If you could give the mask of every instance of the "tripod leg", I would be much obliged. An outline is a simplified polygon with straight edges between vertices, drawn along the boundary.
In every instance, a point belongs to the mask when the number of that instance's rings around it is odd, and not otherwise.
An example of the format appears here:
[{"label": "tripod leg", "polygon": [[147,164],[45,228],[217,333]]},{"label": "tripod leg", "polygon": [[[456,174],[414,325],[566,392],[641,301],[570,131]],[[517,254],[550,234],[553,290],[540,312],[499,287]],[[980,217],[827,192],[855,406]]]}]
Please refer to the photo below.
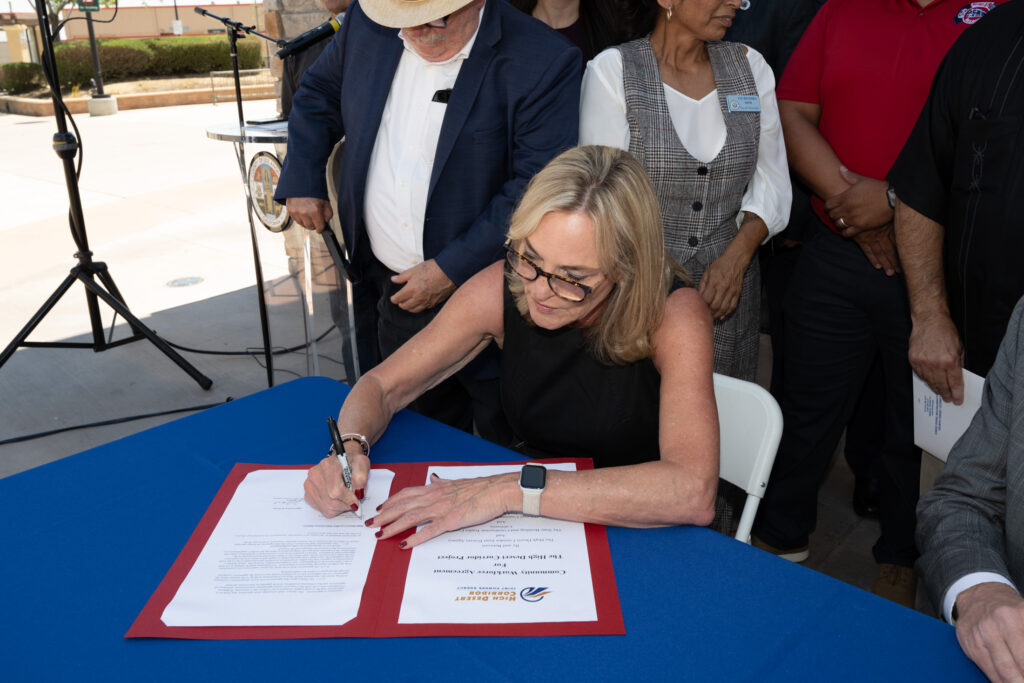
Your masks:
[{"label": "tripod leg", "polygon": [[[102,283],[111,294],[127,308],[127,303],[117,287],[104,262],[94,262],[96,273]],[[129,323],[132,331],[133,335],[141,335],[141,331]]]},{"label": "tripod leg", "polygon": [[[91,326],[94,350],[98,352],[106,349],[106,343],[103,332],[103,324],[98,303],[97,297],[92,288],[87,286],[85,290],[85,294],[87,305],[87,309]],[[79,279],[94,285],[93,274],[89,271],[81,270],[78,275]]]},{"label": "tripod leg", "polygon": [[78,269],[76,266],[71,272],[22,329],[0,355],[0,366],[3,366],[16,350],[68,290],[76,280],[78,276]]},{"label": "tripod leg", "polygon": [[132,327],[140,332],[148,339],[162,352],[195,380],[204,390],[208,390],[212,385],[212,381],[201,373],[132,314],[124,304],[97,284],[91,278],[84,276],[78,276],[87,289],[103,300],[129,323]]}]

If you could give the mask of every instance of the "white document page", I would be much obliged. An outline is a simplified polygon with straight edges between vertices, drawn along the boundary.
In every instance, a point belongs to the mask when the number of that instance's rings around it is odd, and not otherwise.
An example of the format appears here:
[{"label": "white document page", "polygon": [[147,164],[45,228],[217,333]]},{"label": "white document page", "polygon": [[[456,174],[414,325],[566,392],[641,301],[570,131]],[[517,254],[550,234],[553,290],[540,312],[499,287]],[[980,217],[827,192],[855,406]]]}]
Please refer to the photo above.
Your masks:
[{"label": "white document page", "polygon": [[[194,565],[160,618],[166,626],[308,626],[345,624],[356,616],[376,543],[375,530],[367,528],[354,512],[327,519],[303,500],[303,485],[307,470],[254,470],[242,480]],[[376,469],[371,472],[363,507],[364,513],[374,509],[388,497],[394,472]]]},{"label": "white document page", "polygon": [[966,430],[981,404],[984,382],[984,378],[963,369],[964,391],[964,401],[960,406],[945,401],[914,373],[913,378],[914,424],[914,438],[915,444],[945,462],[951,449]]},{"label": "white document page", "polygon": [[[514,513],[503,516],[484,524],[443,534],[413,549],[398,621],[403,624],[436,623],[477,623],[482,624],[597,621],[597,615],[584,524]],[[521,471],[521,465],[505,466],[472,466],[430,467],[428,472],[446,479],[458,479]],[[575,463],[545,465],[549,469],[575,470]]]}]

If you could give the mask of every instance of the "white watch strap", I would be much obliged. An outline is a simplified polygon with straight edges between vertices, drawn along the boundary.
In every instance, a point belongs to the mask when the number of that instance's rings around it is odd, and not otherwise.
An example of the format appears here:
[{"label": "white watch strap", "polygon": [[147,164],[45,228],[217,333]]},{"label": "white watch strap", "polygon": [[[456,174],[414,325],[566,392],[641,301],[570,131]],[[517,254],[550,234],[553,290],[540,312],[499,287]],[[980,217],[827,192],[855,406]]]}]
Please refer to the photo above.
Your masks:
[{"label": "white watch strap", "polygon": [[531,489],[523,488],[523,513],[527,515],[536,516],[540,516],[540,509],[541,495],[544,489]]}]

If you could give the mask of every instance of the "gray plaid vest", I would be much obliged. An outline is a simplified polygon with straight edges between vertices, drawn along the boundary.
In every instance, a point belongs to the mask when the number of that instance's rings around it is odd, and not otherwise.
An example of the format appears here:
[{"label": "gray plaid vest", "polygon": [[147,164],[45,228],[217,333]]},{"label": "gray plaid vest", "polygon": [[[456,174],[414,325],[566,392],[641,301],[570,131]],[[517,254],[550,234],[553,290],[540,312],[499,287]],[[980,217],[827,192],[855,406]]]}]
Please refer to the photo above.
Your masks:
[{"label": "gray plaid vest", "polygon": [[[760,112],[729,112],[728,95],[759,95],[742,44],[725,42],[708,42],[707,47],[715,79],[718,100],[727,128],[727,138],[717,157],[707,163],[696,160],[683,146],[671,120],[656,58],[647,37],[618,46],[623,62],[623,79],[630,136],[629,151],[641,162],[650,177],[659,200],[667,251],[684,267],[696,285],[708,265],[720,256],[737,232],[736,219],[744,193],[756,169],[760,132]],[[744,277],[743,290],[737,309],[724,320],[715,322],[715,371],[748,380],[755,380],[759,321],[758,295],[760,284],[756,254]]]},{"label": "gray plaid vest", "polygon": [[707,45],[716,83],[718,100],[727,126],[727,139],[717,157],[706,164],[693,158],[680,141],[670,117],[657,62],[647,37],[618,46],[623,58],[623,79],[630,132],[630,151],[645,167],[657,191],[665,230],[666,248],[682,264],[702,251],[711,251],[715,255],[700,259],[705,266],[720,254],[736,233],[735,219],[744,193],[756,167],[760,128],[760,112],[729,112],[726,101],[729,95],[759,95],[742,44],[713,41]]}]

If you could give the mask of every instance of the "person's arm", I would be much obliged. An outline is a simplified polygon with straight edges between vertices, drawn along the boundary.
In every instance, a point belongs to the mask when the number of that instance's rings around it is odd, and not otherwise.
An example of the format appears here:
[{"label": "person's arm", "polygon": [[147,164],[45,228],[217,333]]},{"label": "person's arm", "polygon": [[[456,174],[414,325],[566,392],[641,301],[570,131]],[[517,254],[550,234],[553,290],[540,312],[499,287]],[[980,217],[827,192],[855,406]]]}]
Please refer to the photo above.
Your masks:
[{"label": "person's arm", "polygon": [[762,56],[752,48],[748,48],[747,57],[756,85],[761,107],[759,141],[755,171],[741,201],[740,214],[737,218],[738,225],[742,225],[744,214],[754,214],[764,222],[768,233],[764,241],[784,230],[789,219],[792,197],[792,188],[778,104],[775,94],[775,82],[773,72]]},{"label": "person's arm", "polygon": [[956,623],[956,635],[963,651],[991,681],[1019,682],[1024,680],[1024,599],[1013,587],[1001,582],[985,582],[963,591],[956,600],[958,619]]},{"label": "person's arm", "polygon": [[[503,262],[493,264],[471,279],[458,290],[430,324],[380,364],[361,377],[342,406],[338,419],[339,431],[363,434],[372,445],[380,438],[394,414],[419,396],[454,374],[476,356],[494,339],[501,339],[503,327],[502,316]],[[344,487],[337,458],[327,457],[310,471],[305,484],[306,501],[326,516],[332,517],[358,506],[358,497]],[[353,491],[361,491],[367,482],[370,463],[356,443],[345,443],[353,471]]]},{"label": "person's arm", "polygon": [[833,222],[843,218],[842,233],[845,237],[854,238],[863,231],[878,229],[890,224],[893,217],[886,198],[887,185],[885,181],[858,175],[847,169],[818,129],[821,113],[820,104],[783,100],[779,104],[789,161],[792,168],[808,185],[811,190],[825,201],[825,208]]},{"label": "person's arm", "polygon": [[912,368],[925,382],[945,400],[960,405],[963,401],[963,347],[957,330],[950,317],[943,270],[943,253],[944,227],[897,199],[895,230],[897,246],[905,275],[913,326],[909,346],[909,357]]},{"label": "person's arm", "polygon": [[512,174],[480,215],[467,230],[446,245],[435,258],[436,264],[448,279],[458,285],[500,256],[509,219],[529,180],[556,155],[576,145],[578,137],[580,51],[574,46],[568,46],[555,57],[544,71],[529,88],[513,114],[512,147],[509,151],[512,167]]},{"label": "person's arm", "polygon": [[721,256],[708,266],[698,286],[698,290],[708,305],[714,318],[724,318],[735,310],[741,293],[743,277],[759,246],[784,229],[788,221],[792,196],[792,191],[781,127],[774,91],[774,77],[770,68],[759,53],[749,47],[747,57],[757,86],[761,107],[758,155],[754,174],[742,199],[737,221],[739,225],[738,232]]},{"label": "person's arm", "polygon": [[779,107],[786,144],[787,155],[792,168],[814,193],[826,200],[825,207],[833,221],[842,218],[846,227],[842,235],[856,241],[874,267],[885,270],[888,276],[900,271],[892,230],[891,217],[883,224],[876,224],[880,217],[879,202],[888,210],[885,194],[888,185],[882,181],[852,174],[842,164],[832,147],[823,137],[817,127],[821,114],[820,104],[780,99]]},{"label": "person's arm", "polygon": [[[302,74],[290,99],[288,118],[288,148],[274,200],[285,204],[289,214],[298,225],[322,233],[334,213],[330,206],[324,171],[329,156],[335,145],[344,135],[344,124],[339,104],[344,70],[344,55],[350,22],[343,22],[340,32],[331,40],[318,59]],[[288,59],[295,62],[297,57],[293,56]],[[367,21],[363,16],[358,20]]]},{"label": "person's arm", "polygon": [[622,57],[618,49],[611,48],[598,55],[587,64],[582,81],[580,106],[579,145],[603,145],[629,151],[630,135],[622,77]]},{"label": "person's arm", "polygon": [[[987,377],[981,406],[968,429],[950,452],[946,468],[939,476],[933,489],[922,496],[917,509],[917,543],[921,553],[918,567],[925,581],[934,604],[941,605],[950,590],[960,579],[979,572],[987,572],[1004,577],[1010,576],[1005,543],[1006,529],[1007,463],[1011,449],[1020,449],[1021,432],[1013,427],[1018,415],[1016,367],[1024,338],[1022,324],[1023,300],[1015,308],[993,367]],[[1006,593],[987,582],[965,590],[955,598],[958,613],[957,633],[966,653],[991,676],[994,664],[990,657],[1002,647],[1000,643],[1019,641],[1024,628],[1019,608],[1004,609]],[[1006,629],[1014,620],[1004,621],[1006,614],[1018,614],[1017,626]]]},{"label": "person's arm", "polygon": [[[630,527],[648,527],[681,524],[707,525],[712,521],[718,477],[718,423],[712,376],[713,350],[711,321],[705,305],[693,289],[675,291],[667,303],[664,321],[653,336],[654,362],[661,375],[659,426],[660,460],[640,464],[574,472],[549,471],[546,489],[541,498],[541,515],[554,518]],[[387,538],[424,523],[423,527],[404,541],[401,547],[412,547],[447,531],[482,523],[510,511],[522,511],[522,497],[517,474],[454,481],[434,479],[429,486],[406,488],[384,503],[378,515],[366,524],[381,528],[380,538]]]},{"label": "person's arm", "polygon": [[909,136],[888,175],[897,196],[895,228],[897,245],[905,270],[913,326],[910,339],[909,358],[914,371],[945,400],[960,404],[963,400],[963,346],[957,330],[950,316],[944,274],[944,240],[953,171],[957,165],[976,163],[970,158],[957,159],[956,151],[960,127],[967,112],[960,100],[965,69],[970,78],[971,51],[965,52],[966,44],[958,40],[947,54],[936,73],[927,99]]},{"label": "person's arm", "polygon": [[820,101],[823,80],[827,77],[824,67],[829,47],[829,28],[831,24],[833,6],[827,4],[817,14],[804,31],[789,59],[777,88],[778,108],[789,165],[795,174],[802,179],[809,189],[823,200],[842,192],[849,186],[840,175],[841,162],[831,146],[820,133],[818,127],[822,112]]},{"label": "person's arm", "polygon": [[821,106],[817,103],[780,99],[778,103],[780,119],[783,131],[787,157],[791,168],[804,182],[813,193],[823,198],[831,197],[840,193],[850,186],[838,172],[842,164],[830,145],[821,134],[817,127],[821,116]]}]

